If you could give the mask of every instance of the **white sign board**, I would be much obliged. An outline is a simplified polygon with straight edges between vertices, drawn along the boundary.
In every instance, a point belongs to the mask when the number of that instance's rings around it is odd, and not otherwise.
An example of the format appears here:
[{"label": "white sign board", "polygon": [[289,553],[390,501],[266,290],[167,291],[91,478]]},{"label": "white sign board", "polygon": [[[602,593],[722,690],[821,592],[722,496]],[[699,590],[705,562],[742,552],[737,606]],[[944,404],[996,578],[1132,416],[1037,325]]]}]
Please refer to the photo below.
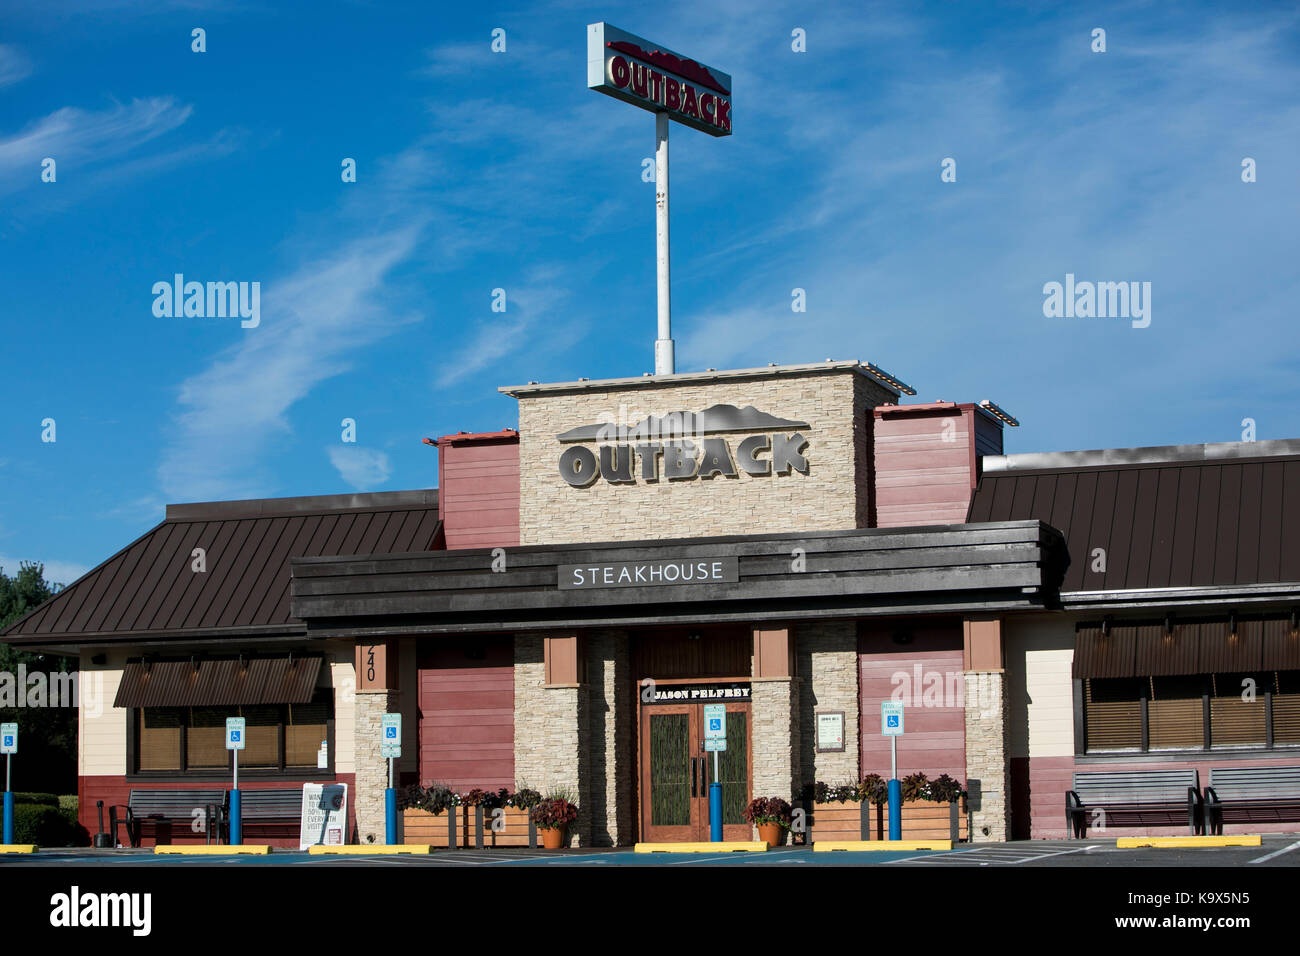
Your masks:
[{"label": "white sign board", "polygon": [[882,735],[887,736],[902,736],[904,731],[903,703],[899,701],[882,701],[881,707]]},{"label": "white sign board", "polygon": [[319,844],[334,846],[344,844],[347,825],[347,784],[304,784],[300,831],[300,850]]},{"label": "white sign board", "polygon": [[726,715],[725,704],[708,704],[703,706],[704,726],[704,743],[706,752],[726,752]]},{"label": "white sign board", "polygon": [[587,26],[588,87],[655,113],[665,113],[672,120],[715,136],[731,135],[732,80],[729,75],[672,51],[661,45],[600,22]]},{"label": "white sign board", "polygon": [[726,739],[726,716],[725,705],[719,704],[704,705],[704,736],[706,740],[713,739]]},{"label": "white sign board", "polygon": [[0,754],[13,754],[17,753],[17,737],[18,731],[16,723],[4,723],[0,725]]},{"label": "white sign board", "polygon": [[840,712],[817,713],[816,719],[817,749],[823,751],[840,751],[844,749],[844,714]]},{"label": "white sign board", "polygon": [[401,758],[401,714],[387,713],[381,716],[381,756],[385,758]]},{"label": "white sign board", "polygon": [[245,750],[246,736],[245,718],[239,717],[231,717],[226,719],[226,727],[225,746],[227,750]]}]

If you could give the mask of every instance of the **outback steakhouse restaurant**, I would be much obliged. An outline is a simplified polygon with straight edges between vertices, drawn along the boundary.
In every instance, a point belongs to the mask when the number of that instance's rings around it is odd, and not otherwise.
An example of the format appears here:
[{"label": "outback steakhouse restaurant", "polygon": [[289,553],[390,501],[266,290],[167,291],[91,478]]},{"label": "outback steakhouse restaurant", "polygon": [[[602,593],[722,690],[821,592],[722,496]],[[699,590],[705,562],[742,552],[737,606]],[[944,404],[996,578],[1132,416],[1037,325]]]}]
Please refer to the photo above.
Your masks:
[{"label": "outback steakhouse restaurant", "polygon": [[[299,791],[305,783],[348,784],[348,842],[383,842],[386,771],[378,730],[381,714],[402,714],[401,784],[569,793],[580,812],[568,835],[572,846],[709,839],[707,788],[715,772],[703,746],[702,707],[726,706],[726,750],[720,763],[726,839],[752,839],[741,812],[754,796],[803,801],[814,841],[832,825],[810,788],[890,775],[889,739],[881,735],[881,702],[896,699],[906,708],[898,775],[951,776],[961,783],[959,836],[981,842],[1105,831],[1121,834],[1294,830],[1300,747],[1300,440],[1004,456],[1002,431],[1017,421],[991,402],[906,404],[911,388],[869,362],[833,362],[502,387],[518,407],[518,429],[424,440],[437,448],[438,489],[169,505],[164,521],[6,630],[9,644],[79,657],[83,681],[96,681],[103,707],[80,709],[79,772],[82,824],[96,832],[96,801],[125,806],[133,790],[224,791],[231,783],[222,729],[227,715],[247,718],[240,788]],[[258,842],[297,842],[297,814],[267,822]],[[145,828],[144,843],[207,839],[183,826],[164,836]],[[1101,824],[1091,810],[1124,803]]]}]

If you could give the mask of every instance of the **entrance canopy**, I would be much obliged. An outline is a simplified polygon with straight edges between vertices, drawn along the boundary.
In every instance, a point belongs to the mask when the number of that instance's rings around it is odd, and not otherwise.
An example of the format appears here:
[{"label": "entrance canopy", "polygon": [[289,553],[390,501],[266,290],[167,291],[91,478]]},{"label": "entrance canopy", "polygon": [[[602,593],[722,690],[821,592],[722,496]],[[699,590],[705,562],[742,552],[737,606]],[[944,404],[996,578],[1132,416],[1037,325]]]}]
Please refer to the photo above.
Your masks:
[{"label": "entrance canopy", "polygon": [[909,613],[1000,612],[1053,607],[1067,560],[1062,534],[1038,520],[929,527],[659,540],[620,543],[463,550],[421,554],[297,558],[292,561],[292,612],[318,637],[544,629],[571,626],[663,625],[737,621],[789,620]]}]

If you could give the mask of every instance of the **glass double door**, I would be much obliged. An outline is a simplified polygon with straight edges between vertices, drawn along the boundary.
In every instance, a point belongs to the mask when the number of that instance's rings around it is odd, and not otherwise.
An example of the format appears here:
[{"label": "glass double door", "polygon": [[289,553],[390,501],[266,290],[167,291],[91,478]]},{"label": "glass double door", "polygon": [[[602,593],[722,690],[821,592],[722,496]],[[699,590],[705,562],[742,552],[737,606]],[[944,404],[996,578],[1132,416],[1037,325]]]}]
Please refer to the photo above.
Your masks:
[{"label": "glass double door", "polygon": [[750,703],[726,703],[727,750],[717,753],[717,777],[714,770],[715,754],[704,750],[704,703],[646,704],[641,707],[640,751],[641,839],[647,842],[688,842],[710,840],[709,787],[716,778],[722,783],[723,838],[727,840],[751,840],[752,829],[742,815],[750,799],[751,759]]}]

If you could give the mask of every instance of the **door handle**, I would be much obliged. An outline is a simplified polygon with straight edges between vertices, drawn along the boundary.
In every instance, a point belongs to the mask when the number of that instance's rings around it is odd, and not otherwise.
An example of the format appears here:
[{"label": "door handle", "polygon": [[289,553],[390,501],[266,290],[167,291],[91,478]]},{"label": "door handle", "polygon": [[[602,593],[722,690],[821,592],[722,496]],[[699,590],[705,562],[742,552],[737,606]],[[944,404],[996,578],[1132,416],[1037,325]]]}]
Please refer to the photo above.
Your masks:
[{"label": "door handle", "polygon": [[691,795],[693,798],[698,796],[697,775],[697,758],[693,757],[690,759],[691,765]]}]

